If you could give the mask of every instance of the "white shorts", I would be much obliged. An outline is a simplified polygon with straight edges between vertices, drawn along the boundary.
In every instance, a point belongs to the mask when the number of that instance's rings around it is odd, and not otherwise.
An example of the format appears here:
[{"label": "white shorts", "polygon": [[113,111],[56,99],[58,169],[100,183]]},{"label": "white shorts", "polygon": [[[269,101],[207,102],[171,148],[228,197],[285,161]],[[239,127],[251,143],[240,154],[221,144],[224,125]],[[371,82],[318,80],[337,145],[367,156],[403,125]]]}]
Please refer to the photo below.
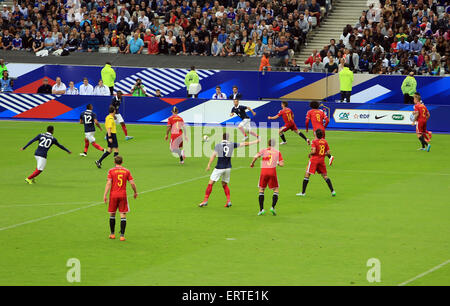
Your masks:
[{"label": "white shorts", "polygon": [[115,114],[115,118],[116,118],[115,122],[116,124],[120,124],[124,122],[123,117],[119,114]]},{"label": "white shorts", "polygon": [[43,171],[45,168],[47,160],[46,158],[39,156],[35,156],[35,158],[37,162],[37,166],[36,168],[41,171]]},{"label": "white shorts", "polygon": [[86,132],[85,134],[85,138],[91,143],[95,142],[95,136],[94,138],[95,132]]},{"label": "white shorts", "polygon": [[222,182],[229,183],[230,181],[231,168],[223,169],[217,169],[215,168],[212,173],[209,179],[215,182],[217,182],[221,177],[222,181]]},{"label": "white shorts", "polygon": [[244,130],[249,130],[247,131],[251,130],[251,124],[250,126],[251,120],[248,118],[244,119],[243,119],[238,126],[244,128]]}]

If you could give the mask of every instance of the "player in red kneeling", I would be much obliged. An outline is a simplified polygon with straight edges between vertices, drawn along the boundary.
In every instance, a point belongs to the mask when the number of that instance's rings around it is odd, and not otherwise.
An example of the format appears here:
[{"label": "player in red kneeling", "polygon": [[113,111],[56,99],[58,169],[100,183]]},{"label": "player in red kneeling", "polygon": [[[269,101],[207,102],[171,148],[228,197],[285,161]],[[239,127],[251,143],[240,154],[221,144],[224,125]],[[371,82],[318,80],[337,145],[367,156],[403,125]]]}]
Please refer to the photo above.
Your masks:
[{"label": "player in red kneeling", "polygon": [[264,206],[264,193],[267,186],[271,189],[273,189],[272,206],[270,210],[275,217],[276,213],[275,208],[278,200],[279,188],[276,169],[277,165],[283,167],[284,163],[283,157],[279,151],[273,148],[275,145],[275,139],[270,139],[268,143],[268,147],[262,150],[254,157],[250,167],[254,168],[254,165],[258,158],[262,157],[261,172],[259,182],[259,200],[260,210],[258,216],[265,215]]},{"label": "player in red kneeling", "polygon": [[414,103],[415,103],[413,115],[414,115],[414,120],[413,125],[416,125],[416,133],[419,140],[422,146],[419,150],[425,150],[429,152],[431,148],[431,144],[429,142],[431,139],[431,132],[427,132],[427,122],[430,117],[430,114],[428,110],[421,100],[421,97],[419,93],[414,93]]},{"label": "player in red kneeling", "polygon": [[[310,121],[313,128],[313,129],[314,134],[317,129],[321,129],[323,132],[323,137],[325,140],[325,129],[328,125],[329,123],[329,119],[323,111],[319,109],[320,105],[321,104],[317,101],[311,101],[310,104],[311,110],[308,111],[306,116],[305,127],[305,131],[308,132],[309,123]],[[329,161],[329,165],[331,166],[334,160],[334,156],[328,155]]]},{"label": "player in red kneeling", "polygon": [[323,132],[321,129],[317,129],[315,133],[316,138],[313,141],[311,147],[311,151],[308,156],[310,159],[308,164],[303,182],[302,192],[295,195],[300,196],[305,196],[306,190],[309,180],[310,174],[320,173],[326,182],[331,192],[332,196],[336,195],[330,179],[327,176],[327,171],[326,166],[324,161],[325,155],[330,154],[329,146],[327,142],[323,137]]},{"label": "player in red kneeling", "polygon": [[126,214],[129,212],[129,208],[126,188],[128,180],[134,192],[134,198],[136,199],[138,195],[136,186],[133,178],[129,170],[123,167],[122,168],[123,158],[119,155],[114,157],[115,167],[110,169],[108,172],[107,181],[104,194],[104,201],[106,204],[108,199],[107,196],[110,190],[108,211],[110,215],[110,219],[109,223],[111,232],[109,238],[111,239],[115,239],[115,233],[116,211],[119,210],[121,219],[120,228],[120,241],[125,241],[125,237],[124,237],[126,225]]},{"label": "player in red kneeling", "polygon": [[184,133],[184,139],[187,143],[188,140],[184,123],[184,121],[178,114],[178,109],[175,105],[172,110],[172,116],[168,118],[167,130],[166,131],[165,139],[167,142],[169,133],[171,134],[170,145],[170,150],[174,153],[178,154],[180,160],[180,164],[184,164],[185,156],[183,148],[183,131]]},{"label": "player in red kneeling", "polygon": [[288,101],[284,101],[280,103],[282,108],[276,116],[268,116],[269,121],[270,120],[274,120],[278,119],[281,115],[285,124],[284,126],[280,128],[279,133],[281,139],[284,142],[280,143],[282,145],[287,143],[284,133],[285,132],[289,130],[291,130],[295,133],[297,134],[306,141],[308,145],[310,144],[310,140],[306,138],[306,136],[300,131],[298,129],[294,121],[294,115],[292,111],[288,106]]}]

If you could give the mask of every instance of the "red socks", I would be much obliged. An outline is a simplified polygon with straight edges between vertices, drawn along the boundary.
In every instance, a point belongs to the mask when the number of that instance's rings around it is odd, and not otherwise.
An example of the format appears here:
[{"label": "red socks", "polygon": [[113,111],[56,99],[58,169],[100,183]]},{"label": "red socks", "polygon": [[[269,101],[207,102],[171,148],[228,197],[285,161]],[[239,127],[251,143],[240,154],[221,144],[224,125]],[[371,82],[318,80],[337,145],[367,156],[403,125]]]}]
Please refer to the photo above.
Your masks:
[{"label": "red socks", "polygon": [[93,147],[100,151],[101,151],[105,150],[99,145],[94,142],[92,144]]},{"label": "red socks", "polygon": [[230,202],[230,190],[228,186],[229,185],[224,185],[226,186],[223,186],[226,197],[227,198],[227,202]]},{"label": "red socks", "polygon": [[245,138],[247,135],[243,127],[239,127],[240,131],[244,134]]},{"label": "red socks", "polygon": [[88,139],[85,138],[85,144],[84,153],[87,153],[89,145],[89,143]]},{"label": "red socks", "polygon": [[122,122],[121,126],[126,137],[127,136],[128,136],[126,125],[123,123]]},{"label": "red socks", "polygon": [[37,169],[28,177],[28,179],[32,179],[40,174],[42,171],[41,171]]},{"label": "red socks", "polygon": [[212,191],[213,187],[213,185],[212,184],[208,184],[207,188],[205,192],[205,195],[204,202],[207,202]]}]

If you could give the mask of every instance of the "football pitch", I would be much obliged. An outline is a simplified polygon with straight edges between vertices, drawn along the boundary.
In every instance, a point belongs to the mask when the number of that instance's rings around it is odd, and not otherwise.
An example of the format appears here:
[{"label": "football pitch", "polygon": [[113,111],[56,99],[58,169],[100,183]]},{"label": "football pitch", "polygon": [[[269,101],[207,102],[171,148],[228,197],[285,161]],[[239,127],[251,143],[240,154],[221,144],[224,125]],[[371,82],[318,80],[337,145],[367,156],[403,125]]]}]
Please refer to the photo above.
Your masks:
[{"label": "football pitch", "polygon": [[[203,199],[210,172],[205,171],[209,156],[187,158],[183,166],[169,152],[168,142],[164,141],[165,126],[128,125],[128,132],[136,138],[125,143],[122,131],[118,128],[120,154],[124,157],[124,166],[131,170],[140,194],[136,200],[131,199],[125,242],[108,239],[109,231],[107,208],[102,202],[107,170],[113,166],[113,157],[104,160],[102,169],[97,169],[93,163],[102,154],[91,146],[87,157],[78,156],[84,146],[82,125],[74,123],[53,123],[57,140],[74,153],[69,155],[55,146],[49,152],[47,167],[34,185],[26,185],[24,179],[37,167],[33,155],[37,142],[21,153],[20,148],[39,133],[44,132],[48,123],[0,121],[0,130],[3,134],[0,209],[0,285],[299,285],[450,285],[450,200],[450,165],[448,161],[450,135],[434,134],[430,153],[417,150],[419,143],[415,135],[408,133],[379,133],[345,131],[327,131],[327,140],[336,159],[328,171],[338,196],[331,197],[327,185],[318,174],[311,178],[305,198],[294,196],[300,191],[309,149],[299,137],[292,133],[286,133],[288,144],[280,147],[286,165],[278,170],[280,193],[276,215],[257,216],[259,167],[250,168],[251,157],[234,157],[230,185],[233,207],[224,209],[225,197],[221,184],[215,185],[207,208],[196,207]],[[81,266],[81,283],[68,283],[66,276],[68,271],[67,260],[77,258]],[[367,282],[368,260],[374,258],[379,261],[380,282]],[[272,191],[266,190],[266,211],[271,206]],[[97,132],[97,142],[104,147],[103,133]]]}]

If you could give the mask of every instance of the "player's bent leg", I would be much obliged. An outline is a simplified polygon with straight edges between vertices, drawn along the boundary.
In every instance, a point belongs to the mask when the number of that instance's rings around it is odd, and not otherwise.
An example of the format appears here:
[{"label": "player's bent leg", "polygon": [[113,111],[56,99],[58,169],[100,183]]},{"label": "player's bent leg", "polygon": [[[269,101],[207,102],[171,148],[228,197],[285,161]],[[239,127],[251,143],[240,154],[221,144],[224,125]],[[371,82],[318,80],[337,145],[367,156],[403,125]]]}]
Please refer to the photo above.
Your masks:
[{"label": "player's bent leg", "polygon": [[[210,179],[208,183],[208,185],[205,191],[205,195],[204,200],[197,206],[201,207],[204,207],[208,205],[208,201],[213,188],[213,186],[215,182],[214,180]],[[211,176],[214,174],[214,170],[213,173]]]},{"label": "player's bent leg", "polygon": [[322,174],[322,176],[327,184],[331,192],[331,194],[333,197],[336,196],[336,193],[331,182],[330,178],[328,178],[326,173],[324,174]]}]

